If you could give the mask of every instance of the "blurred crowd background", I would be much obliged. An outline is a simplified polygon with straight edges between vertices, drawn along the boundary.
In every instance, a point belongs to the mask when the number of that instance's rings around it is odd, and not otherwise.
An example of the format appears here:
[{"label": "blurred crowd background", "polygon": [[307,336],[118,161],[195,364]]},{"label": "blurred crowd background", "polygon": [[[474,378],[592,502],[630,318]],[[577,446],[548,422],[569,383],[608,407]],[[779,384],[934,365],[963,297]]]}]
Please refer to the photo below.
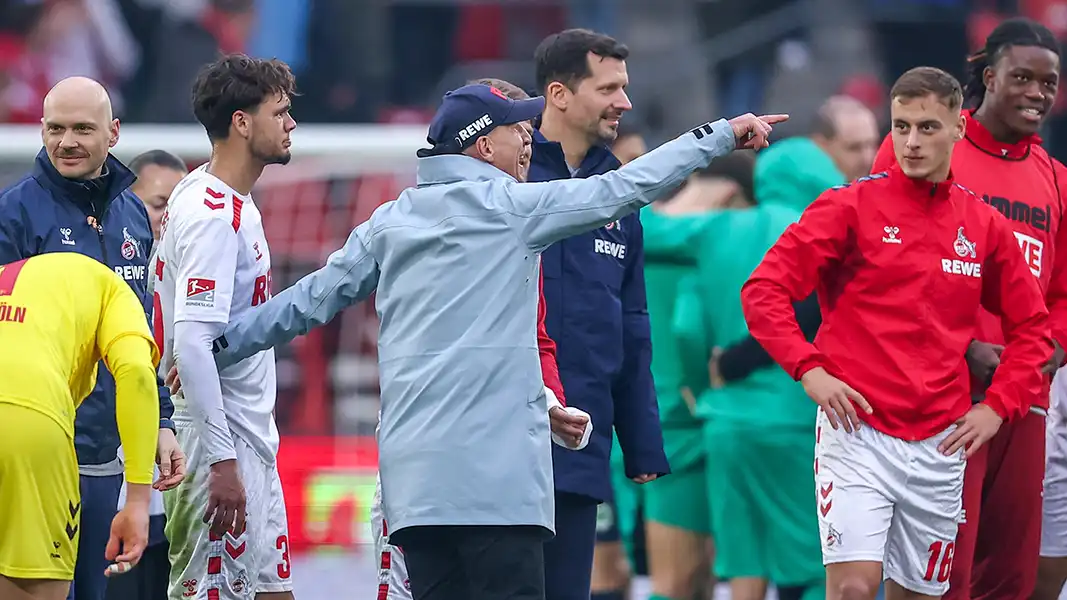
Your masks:
[{"label": "blurred crowd background", "polygon": [[[39,118],[41,99],[52,84],[70,74],[89,75],[108,84],[121,118],[128,123],[191,123],[187,89],[198,67],[219,52],[242,51],[261,56],[277,56],[293,66],[303,92],[295,112],[304,123],[421,121],[443,92],[474,77],[497,76],[525,86],[532,85],[531,51],[546,34],[568,27],[585,27],[613,35],[630,46],[631,93],[636,111],[627,118],[639,121],[655,137],[666,136],[712,115],[783,109],[799,117],[808,116],[827,94],[843,90],[878,108],[883,103],[885,85],[911,65],[929,64],[962,76],[963,59],[1004,14],[1024,14],[1043,22],[1059,34],[1067,34],[1067,2],[1054,0],[44,0],[6,0],[0,4],[0,122],[33,123]],[[1067,135],[1053,135],[1064,126],[1057,118],[1047,137],[1055,149],[1067,144]],[[801,117],[790,128],[804,128]]]},{"label": "blurred crowd background", "polygon": [[[775,131],[778,137],[809,135],[819,106],[834,94],[854,97],[875,112],[882,135],[888,131],[887,85],[913,65],[934,65],[964,78],[966,57],[1004,17],[1021,14],[1043,22],[1059,36],[1067,37],[1067,0],[1,0],[0,5],[0,125],[36,127],[45,93],[59,80],[72,75],[87,75],[107,85],[123,127],[183,123],[196,130],[189,100],[191,83],[199,67],[226,51],[281,58],[294,67],[302,95],[295,99],[293,113],[299,123],[338,124],[338,135],[354,135],[341,124],[426,124],[443,93],[474,78],[495,77],[533,88],[533,49],[546,35],[570,27],[584,27],[610,34],[629,46],[630,96],[635,109],[623,118],[623,130],[643,136],[650,147],[706,120],[749,112],[788,112],[793,119]],[[294,549],[333,547],[366,550],[367,509],[374,486],[377,404],[376,323],[372,304],[366,303],[279,351],[279,426],[285,435],[279,460],[288,500]],[[272,248],[276,292],[318,266],[372,210],[413,182],[414,156],[387,169],[359,170],[360,155],[340,157],[357,168],[336,171],[300,162],[300,128],[294,135],[295,159],[282,183],[266,179],[255,192]],[[1061,101],[1042,134],[1052,155],[1067,160],[1067,121]],[[31,136],[23,153],[7,151],[0,167],[0,185],[28,169],[38,148]],[[157,147],[170,151],[166,135],[159,136]],[[193,165],[207,157],[183,155]]]}]

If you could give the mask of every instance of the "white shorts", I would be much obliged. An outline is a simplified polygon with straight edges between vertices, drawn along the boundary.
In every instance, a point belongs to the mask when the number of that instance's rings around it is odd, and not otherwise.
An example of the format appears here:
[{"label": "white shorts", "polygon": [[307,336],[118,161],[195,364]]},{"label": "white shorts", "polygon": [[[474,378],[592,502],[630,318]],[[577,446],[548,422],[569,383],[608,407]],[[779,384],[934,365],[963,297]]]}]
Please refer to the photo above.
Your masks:
[{"label": "white shorts", "polygon": [[1046,464],[1043,488],[1042,532],[1041,537],[1040,555],[1044,557],[1067,557],[1067,369],[1060,369],[1053,380],[1046,430]]},{"label": "white shorts", "polygon": [[413,600],[402,550],[388,543],[388,526],[384,518],[381,494],[380,476],[376,484],[376,489],[370,513],[372,533],[374,540],[376,561],[378,561],[378,581],[377,600]]},{"label": "white shorts", "polygon": [[280,480],[276,464],[266,464],[245,441],[233,436],[241,480],[246,494],[246,530],[235,538],[230,532],[220,537],[212,534],[202,519],[208,504],[208,478],[210,471],[191,424],[187,421],[175,419],[178,441],[188,457],[188,471],[185,481],[175,490],[165,493],[164,501],[167,515],[166,536],[170,543],[171,572],[168,597],[172,600],[252,600],[257,592],[286,592],[292,590],[286,509]]},{"label": "white shorts", "polygon": [[938,597],[947,592],[957,529],[962,512],[962,496],[965,465],[962,452],[953,456],[943,456],[936,447],[953,430],[954,426],[927,440],[911,442],[892,437],[865,425],[850,435],[842,429],[834,430],[820,410],[817,420],[815,473],[819,523],[824,564],[858,561],[882,562],[884,577],[911,591]]}]

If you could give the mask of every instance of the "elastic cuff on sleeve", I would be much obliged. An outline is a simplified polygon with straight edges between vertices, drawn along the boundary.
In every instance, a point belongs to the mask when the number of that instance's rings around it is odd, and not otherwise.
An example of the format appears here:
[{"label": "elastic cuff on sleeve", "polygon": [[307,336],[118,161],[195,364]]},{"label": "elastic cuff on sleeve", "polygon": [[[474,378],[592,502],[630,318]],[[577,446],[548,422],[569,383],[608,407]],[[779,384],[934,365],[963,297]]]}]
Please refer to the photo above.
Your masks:
[{"label": "elastic cuff on sleeve", "polygon": [[983,403],[993,409],[996,414],[1006,421],[1011,420],[1012,416],[1008,412],[1004,403],[998,396],[988,394],[983,402]]}]

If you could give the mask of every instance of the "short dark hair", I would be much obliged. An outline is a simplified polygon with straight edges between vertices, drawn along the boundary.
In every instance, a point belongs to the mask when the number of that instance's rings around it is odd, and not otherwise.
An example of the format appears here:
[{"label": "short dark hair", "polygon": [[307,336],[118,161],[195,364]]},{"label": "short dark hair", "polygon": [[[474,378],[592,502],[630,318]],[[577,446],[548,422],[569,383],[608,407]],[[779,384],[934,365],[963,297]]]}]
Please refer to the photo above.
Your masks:
[{"label": "short dark hair", "polygon": [[756,204],[754,189],[754,171],[756,159],[754,151],[736,151],[715,159],[708,166],[694,172],[695,176],[701,178],[719,178],[726,179],[737,183],[748,202]]},{"label": "short dark hair", "polygon": [[537,89],[543,93],[550,82],[557,81],[562,83],[572,90],[583,80],[591,75],[588,59],[590,53],[603,59],[608,58],[626,60],[629,54],[629,48],[608,35],[594,32],[587,29],[568,29],[561,32],[550,35],[539,44],[535,52],[536,71],[535,76]]},{"label": "short dark hair", "polygon": [[145,152],[138,155],[129,162],[128,167],[134,174],[139,175],[146,166],[153,165],[170,169],[184,173],[189,172],[186,163],[179,157],[165,150],[159,149],[154,149]]},{"label": "short dark hair", "polygon": [[898,98],[911,99],[920,98],[933,95],[941,102],[953,110],[961,108],[964,93],[958,80],[946,71],[933,67],[920,66],[910,69],[898,78],[892,87],[890,93],[890,98],[894,100]]},{"label": "short dark hair", "polygon": [[223,140],[228,137],[233,114],[237,111],[252,111],[270,95],[283,94],[292,97],[296,95],[295,79],[288,65],[277,59],[256,59],[243,54],[229,54],[202,68],[197,76],[192,95],[193,111],[197,119],[204,127],[211,141]]},{"label": "short dark hair", "polygon": [[513,100],[524,100],[530,98],[530,95],[520,87],[505,80],[494,78],[483,78],[470,81],[467,84],[475,84],[484,85],[495,88],[502,92],[504,95]]},{"label": "short dark hair", "polygon": [[1030,19],[1020,17],[1005,20],[993,30],[987,38],[984,47],[968,57],[968,79],[965,91],[965,100],[975,108],[979,108],[987,91],[984,81],[984,72],[986,68],[992,66],[1002,57],[1004,52],[1014,46],[1026,46],[1046,48],[1060,57],[1060,46],[1054,34],[1046,26]]}]

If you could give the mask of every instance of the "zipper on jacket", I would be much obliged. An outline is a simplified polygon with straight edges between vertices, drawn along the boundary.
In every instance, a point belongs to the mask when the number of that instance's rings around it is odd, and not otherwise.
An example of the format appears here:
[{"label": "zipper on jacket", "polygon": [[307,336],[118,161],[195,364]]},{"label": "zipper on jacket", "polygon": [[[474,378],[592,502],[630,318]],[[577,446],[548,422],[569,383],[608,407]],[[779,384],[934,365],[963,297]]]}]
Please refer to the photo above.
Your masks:
[{"label": "zipper on jacket", "polygon": [[89,225],[95,229],[97,233],[100,246],[103,264],[111,268],[108,257],[102,224],[102,218],[94,202],[90,202],[92,212],[89,216]]}]

